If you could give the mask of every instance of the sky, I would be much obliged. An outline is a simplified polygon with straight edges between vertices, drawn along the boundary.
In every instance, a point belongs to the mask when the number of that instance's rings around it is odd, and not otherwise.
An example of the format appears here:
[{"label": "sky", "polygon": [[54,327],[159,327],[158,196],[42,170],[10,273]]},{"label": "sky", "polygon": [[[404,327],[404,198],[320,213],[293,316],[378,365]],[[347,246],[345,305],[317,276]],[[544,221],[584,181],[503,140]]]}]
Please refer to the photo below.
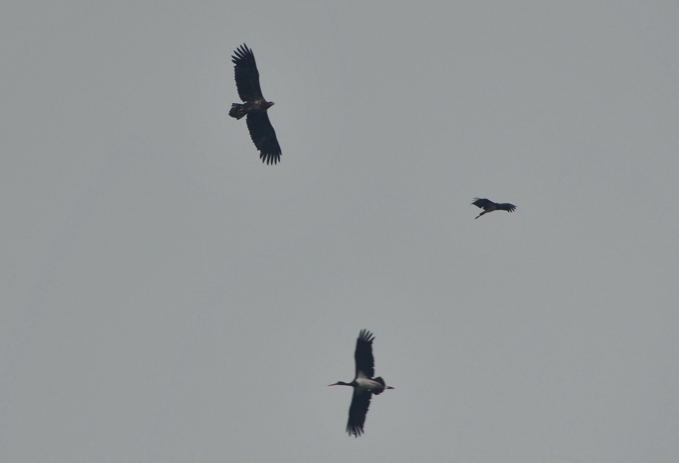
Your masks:
[{"label": "sky", "polygon": [[[0,17],[0,147],[0,460],[14,463],[339,461],[575,463],[674,462],[679,451],[679,312],[679,216],[675,200],[679,195],[679,3],[635,0],[391,2],[218,1],[7,1]],[[283,155],[278,166],[262,165],[243,122],[226,116],[231,103],[238,101],[229,54],[243,42],[253,49]],[[375,372],[396,388],[373,399],[363,435],[357,440],[344,433],[351,390],[325,385],[354,377],[353,351],[360,328],[374,331]],[[479,210],[469,203],[477,196],[518,205],[515,213],[494,212],[474,221]]]}]

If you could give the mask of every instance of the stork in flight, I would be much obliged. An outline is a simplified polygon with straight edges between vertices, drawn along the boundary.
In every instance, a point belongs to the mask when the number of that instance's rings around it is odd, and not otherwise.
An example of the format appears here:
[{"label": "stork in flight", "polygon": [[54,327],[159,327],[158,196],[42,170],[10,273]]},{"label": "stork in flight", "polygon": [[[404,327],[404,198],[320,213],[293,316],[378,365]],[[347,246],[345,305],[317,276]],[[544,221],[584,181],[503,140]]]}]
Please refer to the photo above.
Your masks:
[{"label": "stork in flight", "polygon": [[348,383],[339,381],[328,386],[340,385],[353,387],[353,393],[346,430],[351,435],[357,437],[362,434],[366,417],[369,407],[371,398],[373,394],[378,395],[386,389],[395,389],[386,385],[384,380],[380,377],[373,378],[374,372],[374,360],[372,350],[372,343],[375,336],[369,331],[364,329],[360,331],[357,341],[355,353],[355,364],[356,368],[354,380]]},{"label": "stork in flight", "polygon": [[513,212],[516,208],[516,206],[510,203],[496,203],[488,199],[482,198],[474,198],[474,200],[471,204],[483,209],[485,210],[479,214],[475,219],[477,219],[486,213],[491,212],[497,210],[503,210],[509,212]]}]

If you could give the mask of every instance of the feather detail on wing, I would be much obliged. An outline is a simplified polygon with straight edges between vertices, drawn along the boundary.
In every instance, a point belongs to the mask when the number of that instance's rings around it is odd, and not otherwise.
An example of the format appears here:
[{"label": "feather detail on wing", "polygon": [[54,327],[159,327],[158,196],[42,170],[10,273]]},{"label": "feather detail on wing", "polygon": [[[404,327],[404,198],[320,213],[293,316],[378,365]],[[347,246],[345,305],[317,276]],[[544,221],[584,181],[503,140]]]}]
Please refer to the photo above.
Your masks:
[{"label": "feather detail on wing", "polygon": [[259,81],[259,75],[253,52],[244,43],[233,53],[232,60],[235,66],[235,80],[240,98],[245,102],[263,99]]},{"label": "feather detail on wing", "polygon": [[363,376],[371,379],[374,375],[374,360],[372,350],[372,343],[374,339],[374,335],[369,331],[364,329],[360,331],[357,341],[355,353],[356,377]]},{"label": "feather detail on wing", "polygon": [[246,121],[251,138],[257,148],[260,152],[260,158],[267,164],[275,164],[279,162],[281,154],[281,149],[277,140],[274,128],[271,124],[266,111],[254,111],[247,114]]},{"label": "feather detail on wing", "polygon": [[372,394],[368,391],[364,391],[354,388],[351,405],[349,411],[349,416],[347,424],[347,432],[355,437],[359,437],[365,431],[363,430],[367,413],[369,408]]}]

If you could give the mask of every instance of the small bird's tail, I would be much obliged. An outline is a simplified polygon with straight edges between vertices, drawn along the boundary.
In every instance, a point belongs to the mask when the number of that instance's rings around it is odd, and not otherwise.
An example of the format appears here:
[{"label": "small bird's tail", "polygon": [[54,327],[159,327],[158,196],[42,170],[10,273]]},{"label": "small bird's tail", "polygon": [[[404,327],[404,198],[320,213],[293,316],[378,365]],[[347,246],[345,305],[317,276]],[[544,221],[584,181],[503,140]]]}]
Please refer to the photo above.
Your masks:
[{"label": "small bird's tail", "polygon": [[246,115],[247,113],[246,108],[245,110],[245,105],[236,103],[233,103],[229,112],[229,116],[234,117],[232,118],[240,119]]}]

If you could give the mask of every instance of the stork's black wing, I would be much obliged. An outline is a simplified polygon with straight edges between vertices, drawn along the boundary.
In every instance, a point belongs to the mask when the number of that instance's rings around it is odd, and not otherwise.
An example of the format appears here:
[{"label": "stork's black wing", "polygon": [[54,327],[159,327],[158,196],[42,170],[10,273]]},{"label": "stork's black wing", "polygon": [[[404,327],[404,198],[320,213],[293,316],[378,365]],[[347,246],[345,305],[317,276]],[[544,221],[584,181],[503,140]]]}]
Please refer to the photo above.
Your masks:
[{"label": "stork's black wing", "polygon": [[513,212],[516,208],[516,206],[510,203],[500,203],[502,204],[497,204],[496,207],[499,210],[503,210],[509,212]]},{"label": "stork's black wing", "polygon": [[232,57],[232,61],[235,66],[235,80],[240,98],[245,102],[263,99],[259,81],[259,76],[253,52],[244,43],[236,49]]},{"label": "stork's black wing", "polygon": [[246,121],[250,134],[252,140],[257,148],[260,152],[260,158],[267,164],[276,164],[280,159],[281,153],[281,149],[277,140],[274,129],[271,124],[266,111],[253,111],[248,113]]},{"label": "stork's black wing", "polygon": [[355,353],[356,377],[360,374],[371,379],[374,375],[374,360],[372,350],[372,343],[374,339],[374,335],[369,331],[364,329],[360,331],[357,341]]},{"label": "stork's black wing", "polygon": [[363,429],[366,417],[369,407],[372,393],[368,391],[362,391],[358,388],[354,388],[352,399],[349,411],[349,416],[347,424],[347,432],[355,437],[357,437],[363,433]]},{"label": "stork's black wing", "polygon": [[493,210],[495,209],[497,205],[493,201],[483,198],[474,198],[474,200],[472,204],[487,211],[489,210]]}]

